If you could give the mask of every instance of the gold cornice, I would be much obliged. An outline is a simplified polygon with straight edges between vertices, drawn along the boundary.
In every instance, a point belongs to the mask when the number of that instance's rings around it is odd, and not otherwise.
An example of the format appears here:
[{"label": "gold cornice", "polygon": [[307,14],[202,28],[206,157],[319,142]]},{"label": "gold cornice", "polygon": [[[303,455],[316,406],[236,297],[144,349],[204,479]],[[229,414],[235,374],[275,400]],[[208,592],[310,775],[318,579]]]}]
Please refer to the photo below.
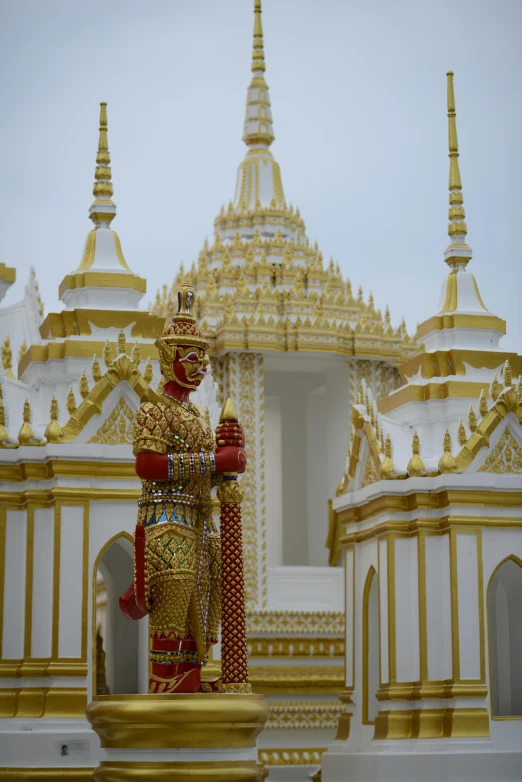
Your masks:
[{"label": "gold cornice", "polygon": [[484,386],[484,382],[458,381],[449,381],[442,383],[430,383],[423,385],[408,384],[389,396],[379,399],[377,403],[378,410],[381,414],[385,414],[410,402],[425,402],[432,399],[461,398],[477,399]]},{"label": "gold cornice", "polygon": [[118,310],[75,309],[71,310],[65,310],[60,313],[49,313],[40,326],[40,334],[43,339],[64,338],[74,336],[92,336],[92,326],[99,329],[124,329],[132,324],[131,338],[155,339],[164,328],[165,320],[146,311],[126,310],[122,311]]},{"label": "gold cornice", "polygon": [[[26,352],[19,365],[19,376],[22,377],[30,363],[35,362],[44,363],[50,360],[62,360],[66,358],[87,358],[92,359],[94,355],[101,356],[106,343],[101,341],[81,340],[71,340],[67,339],[61,342],[51,342],[47,344],[37,345],[31,345]],[[151,360],[159,360],[157,349],[151,344],[149,353]]]},{"label": "gold cornice", "polygon": [[123,289],[134,290],[143,294],[146,294],[146,279],[142,278],[137,275],[131,273],[93,272],[86,271],[66,275],[60,284],[59,289],[59,297],[63,298],[65,291],[88,287],[93,287]]},{"label": "gold cornice", "polygon": [[407,378],[411,378],[417,375],[420,369],[422,378],[446,377],[451,375],[466,376],[466,364],[476,369],[482,369],[493,370],[497,369],[508,360],[516,377],[522,374],[522,357],[515,353],[454,349],[445,351],[441,350],[428,353],[423,353],[412,357],[403,362],[398,368],[403,382],[407,382]]},{"label": "gold cornice", "polygon": [[506,334],[506,321],[494,315],[490,315],[472,314],[473,315],[455,313],[450,315],[445,314],[433,316],[419,325],[415,336],[415,340],[419,341],[428,334],[434,331],[457,328],[462,329],[473,329],[492,330],[504,335]]},{"label": "gold cornice", "polygon": [[[68,477],[85,478],[100,477],[106,479],[137,479],[133,459],[129,458],[129,462],[115,462],[108,460],[66,460],[54,459],[44,462],[24,462],[12,465],[4,463],[0,464],[0,482],[48,481],[55,478]],[[26,490],[25,494],[29,496],[32,490]]]},{"label": "gold cornice", "polygon": [[90,501],[120,502],[122,501],[137,502],[142,492],[138,489],[90,488],[62,487],[56,486],[51,489],[37,491],[27,490],[19,492],[0,491],[0,503],[5,502],[16,508],[23,508],[30,502],[36,502],[43,507],[51,506],[58,500],[73,502]]},{"label": "gold cornice", "polygon": [[248,638],[248,652],[249,660],[262,657],[283,658],[289,657],[306,659],[313,658],[328,658],[344,657],[345,645],[344,638],[329,636],[302,637],[289,635],[284,637]]},{"label": "gold cornice", "polygon": [[255,692],[263,694],[277,694],[282,695],[293,694],[312,694],[316,693],[337,695],[342,688],[344,681],[344,668],[340,666],[324,668],[315,666],[255,666],[249,665],[249,679]]},{"label": "gold cornice", "polygon": [[[341,525],[366,521],[383,513],[395,513],[400,514],[418,512],[425,521],[436,529],[448,526],[452,516],[432,519],[423,517],[423,511],[441,510],[451,506],[469,506],[489,509],[489,517],[482,519],[478,516],[470,517],[470,522],[478,525],[494,523],[496,518],[492,514],[493,510],[499,508],[519,508],[522,504],[522,492],[516,491],[443,489],[427,492],[416,492],[406,495],[384,494],[360,506],[348,508],[337,512],[340,518]],[[459,516],[456,520],[457,524],[465,523],[467,516]],[[419,524],[411,521],[389,522],[391,524]],[[501,520],[503,525],[509,526],[511,516]],[[513,523],[522,521],[522,517],[512,519]],[[341,543],[347,542],[343,536]]]}]

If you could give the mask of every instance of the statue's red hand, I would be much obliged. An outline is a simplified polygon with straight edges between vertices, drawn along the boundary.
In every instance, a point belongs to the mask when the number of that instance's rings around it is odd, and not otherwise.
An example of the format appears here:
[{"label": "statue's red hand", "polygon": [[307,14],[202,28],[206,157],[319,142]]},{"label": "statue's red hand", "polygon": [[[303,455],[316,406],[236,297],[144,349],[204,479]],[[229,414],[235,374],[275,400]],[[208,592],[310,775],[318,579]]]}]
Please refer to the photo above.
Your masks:
[{"label": "statue's red hand", "polygon": [[245,446],[245,441],[243,428],[238,422],[224,422],[219,424],[216,430],[216,441],[218,448],[222,446],[235,446],[241,448]]},{"label": "statue's red hand", "polygon": [[233,472],[242,473],[245,471],[247,461],[244,449],[232,446],[221,446],[216,450],[215,457],[216,472]]}]

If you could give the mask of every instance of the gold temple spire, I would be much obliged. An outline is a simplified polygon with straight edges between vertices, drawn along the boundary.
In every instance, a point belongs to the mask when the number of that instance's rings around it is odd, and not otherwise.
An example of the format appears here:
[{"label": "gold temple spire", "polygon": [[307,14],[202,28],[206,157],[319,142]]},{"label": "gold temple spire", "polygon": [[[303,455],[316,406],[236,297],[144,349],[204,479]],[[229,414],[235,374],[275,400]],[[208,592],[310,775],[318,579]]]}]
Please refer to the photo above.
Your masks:
[{"label": "gold temple spire", "polygon": [[110,224],[116,214],[116,206],[112,200],[113,190],[111,179],[110,157],[108,140],[107,102],[100,102],[99,138],[96,161],[95,178],[93,193],[95,200],[90,209],[89,216],[95,224],[105,223]]},{"label": "gold temple spire", "polygon": [[471,249],[466,242],[467,226],[465,220],[465,213],[463,202],[462,184],[458,160],[459,154],[456,121],[456,114],[453,81],[453,72],[449,71],[447,75],[448,138],[450,164],[449,173],[449,208],[448,217],[449,223],[448,232],[451,242],[444,254],[445,261],[450,266],[466,266],[472,255]]},{"label": "gold temple spire", "polygon": [[263,33],[261,17],[262,10],[261,5],[261,0],[254,0],[254,22],[252,60],[251,68],[252,72],[252,79],[248,88],[243,140],[248,146],[257,145],[270,146],[274,139],[268,89],[264,76],[265,68]]}]

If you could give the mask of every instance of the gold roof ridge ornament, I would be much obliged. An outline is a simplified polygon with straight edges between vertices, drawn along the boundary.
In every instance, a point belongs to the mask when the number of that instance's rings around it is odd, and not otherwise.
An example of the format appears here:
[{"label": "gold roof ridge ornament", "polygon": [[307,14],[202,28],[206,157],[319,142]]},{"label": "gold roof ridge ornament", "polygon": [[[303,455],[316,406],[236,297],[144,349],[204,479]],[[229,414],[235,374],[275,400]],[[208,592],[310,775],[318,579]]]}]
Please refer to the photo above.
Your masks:
[{"label": "gold roof ridge ornament", "polygon": [[462,183],[458,159],[459,157],[453,77],[453,71],[447,71],[447,78],[448,139],[449,157],[450,161],[449,172],[449,191],[448,232],[451,242],[444,254],[445,261],[451,267],[460,266],[464,268],[472,257],[472,250],[466,242],[467,228],[465,218],[464,199],[462,189]]}]

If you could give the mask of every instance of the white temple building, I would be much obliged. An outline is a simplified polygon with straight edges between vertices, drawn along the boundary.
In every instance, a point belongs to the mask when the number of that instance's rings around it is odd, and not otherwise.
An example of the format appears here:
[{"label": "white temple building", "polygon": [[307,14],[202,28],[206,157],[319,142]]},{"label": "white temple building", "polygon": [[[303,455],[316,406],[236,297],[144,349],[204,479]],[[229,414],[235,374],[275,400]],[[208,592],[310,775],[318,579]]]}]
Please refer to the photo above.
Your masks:
[{"label": "white temple building", "polygon": [[[174,292],[187,273],[197,289],[196,314],[209,340],[212,372],[192,398],[216,426],[222,401],[232,396],[246,434],[248,461],[242,506],[250,673],[253,688],[270,702],[270,716],[257,748],[273,782],[316,780],[454,780],[519,779],[522,714],[522,639],[516,611],[522,596],[522,358],[499,348],[506,322],[487,310],[471,272],[459,171],[453,93],[450,79],[450,245],[443,256],[450,267],[437,313],[420,325],[415,340],[352,285],[307,237],[303,217],[286,199],[281,170],[271,151],[275,128],[265,70],[260,0],[254,0],[253,53],[243,135],[247,150],[238,170],[234,197],[215,218],[212,244],[205,242],[196,263],[160,292],[150,312],[139,308],[146,291],[143,258],[128,263],[116,231],[106,103],[102,103],[90,230],[78,260],[58,286],[62,310],[44,315],[34,272],[21,302],[0,307],[0,482],[0,779],[88,781],[104,752],[84,716],[87,703],[98,693],[146,693],[147,684],[147,621],[131,622],[120,613],[118,600],[133,578],[132,545],[140,489],[131,448],[134,414],[147,387],[161,382],[155,340],[174,309]],[[0,299],[15,279],[16,270],[0,263]]]}]

